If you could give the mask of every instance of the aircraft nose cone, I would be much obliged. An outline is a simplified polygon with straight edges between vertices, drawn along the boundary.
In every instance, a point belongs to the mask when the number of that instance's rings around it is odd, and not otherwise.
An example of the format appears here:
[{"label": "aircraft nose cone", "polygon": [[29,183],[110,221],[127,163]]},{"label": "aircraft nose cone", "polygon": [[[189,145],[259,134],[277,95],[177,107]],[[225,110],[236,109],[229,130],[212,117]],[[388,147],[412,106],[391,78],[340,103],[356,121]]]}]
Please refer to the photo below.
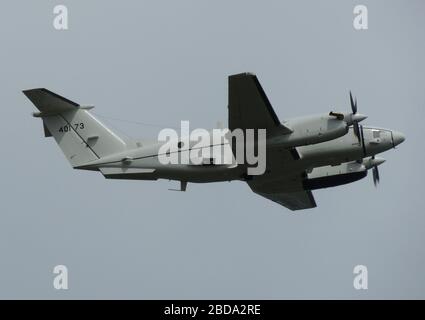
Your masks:
[{"label": "aircraft nose cone", "polygon": [[400,132],[396,131],[392,131],[392,135],[393,143],[394,147],[400,144],[405,140],[405,135]]}]

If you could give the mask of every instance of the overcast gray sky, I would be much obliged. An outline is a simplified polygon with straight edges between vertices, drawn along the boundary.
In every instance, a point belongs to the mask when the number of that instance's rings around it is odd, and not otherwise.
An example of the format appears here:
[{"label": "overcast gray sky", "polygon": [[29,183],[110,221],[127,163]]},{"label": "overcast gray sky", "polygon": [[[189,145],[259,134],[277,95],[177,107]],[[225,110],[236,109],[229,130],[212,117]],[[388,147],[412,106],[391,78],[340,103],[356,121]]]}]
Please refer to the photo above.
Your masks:
[{"label": "overcast gray sky", "polygon": [[[0,214],[0,298],[259,298],[425,298],[425,264],[424,233],[425,221],[423,123],[425,116],[425,3],[421,1],[185,1],[15,1],[2,1],[0,13],[0,35],[2,42],[0,53],[2,164]],[[227,75],[245,71],[256,73],[281,120],[307,114],[349,109],[348,91],[352,89],[358,99],[359,111],[370,116],[364,123],[403,131],[408,139],[396,150],[391,150],[382,155],[388,161],[380,167],[381,183],[375,190],[370,176],[354,184],[314,192],[318,208],[294,213],[253,193],[245,183],[189,184],[187,193],[169,192],[174,182],[107,181],[98,173],[72,170],[53,140],[44,138],[41,121],[30,116],[34,108],[20,90],[43,86],[81,104],[95,104],[95,114],[165,126],[178,126],[181,120],[189,120],[194,127],[213,128],[218,120],[227,123]],[[160,128],[110,121],[112,126],[134,137],[155,138]],[[353,27],[353,9],[356,4],[366,4],[369,10],[369,30],[357,32]],[[353,287],[353,267],[359,264],[367,265],[369,273],[369,290],[356,292]],[[69,291],[58,291],[53,288],[53,266],[65,264],[69,270]],[[69,12],[69,31],[58,31],[53,28],[53,6],[66,4]]]}]

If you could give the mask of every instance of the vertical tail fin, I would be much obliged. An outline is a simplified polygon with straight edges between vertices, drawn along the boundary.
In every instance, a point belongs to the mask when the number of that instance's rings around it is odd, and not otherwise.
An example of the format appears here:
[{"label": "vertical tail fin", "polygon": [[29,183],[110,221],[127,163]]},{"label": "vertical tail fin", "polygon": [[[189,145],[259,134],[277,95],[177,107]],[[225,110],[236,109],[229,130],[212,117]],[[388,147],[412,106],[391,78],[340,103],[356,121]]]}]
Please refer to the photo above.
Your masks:
[{"label": "vertical tail fin", "polygon": [[88,111],[92,107],[83,107],[76,103],[58,95],[46,89],[36,89],[22,91],[39,110],[34,116],[42,118],[45,132],[45,136],[53,136],[64,154],[74,168],[75,167],[93,161],[111,154],[123,151],[127,148],[126,142],[100,122]]}]

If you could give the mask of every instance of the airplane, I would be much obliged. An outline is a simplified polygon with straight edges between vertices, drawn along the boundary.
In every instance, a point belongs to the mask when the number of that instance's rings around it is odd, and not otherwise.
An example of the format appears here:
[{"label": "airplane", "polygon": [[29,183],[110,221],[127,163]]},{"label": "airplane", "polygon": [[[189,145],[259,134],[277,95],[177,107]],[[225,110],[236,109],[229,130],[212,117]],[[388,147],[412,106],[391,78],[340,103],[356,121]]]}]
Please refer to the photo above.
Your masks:
[{"label": "airplane", "polygon": [[[215,164],[212,158],[197,165],[187,164],[164,164],[159,161],[161,147],[165,142],[142,142],[126,137],[121,137],[99,121],[90,111],[93,107],[81,105],[43,88],[22,91],[40,112],[33,112],[34,117],[42,118],[45,136],[54,138],[73,168],[77,169],[99,171],[105,178],[113,179],[157,180],[162,179],[175,180],[180,182],[180,191],[186,191],[187,183],[202,183],[238,180],[245,181],[254,192],[291,210],[299,210],[313,208],[317,206],[311,190],[333,187],[357,181],[367,176],[368,170],[372,171],[373,181],[376,185],[380,179],[378,168],[385,160],[375,155],[396,147],[406,139],[402,132],[358,124],[368,117],[357,112],[357,101],[350,92],[351,112],[331,111],[327,113],[306,116],[280,121],[255,74],[251,73],[242,73],[228,76],[228,127],[230,131],[238,129],[243,131],[265,129],[266,168],[263,174],[255,175],[247,174],[249,164],[232,160],[230,164]],[[178,149],[173,152],[181,153],[191,151],[193,144],[184,144],[178,141]],[[211,149],[213,145],[206,145],[202,147]],[[235,150],[232,144],[231,152]],[[230,145],[229,141],[223,143]]]}]

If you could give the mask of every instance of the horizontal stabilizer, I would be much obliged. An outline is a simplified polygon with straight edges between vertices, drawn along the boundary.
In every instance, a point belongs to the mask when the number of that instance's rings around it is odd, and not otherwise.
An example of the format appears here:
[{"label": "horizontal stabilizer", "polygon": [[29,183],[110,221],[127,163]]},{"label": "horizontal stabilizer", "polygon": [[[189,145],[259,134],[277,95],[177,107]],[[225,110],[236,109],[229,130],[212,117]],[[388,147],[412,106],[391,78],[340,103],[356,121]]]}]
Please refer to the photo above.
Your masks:
[{"label": "horizontal stabilizer", "polygon": [[36,89],[24,90],[23,92],[27,97],[40,111],[44,115],[58,114],[64,112],[79,109],[80,105],[70,100],[59,95],[44,88],[38,88]]},{"label": "horizontal stabilizer", "polygon": [[155,172],[155,169],[149,168],[135,168],[115,167],[109,167],[111,168],[106,167],[102,167],[98,169],[105,175],[122,174],[138,174],[151,173]]},{"label": "horizontal stabilizer", "polygon": [[136,168],[114,167],[110,168],[106,167],[99,168],[99,169],[106,179],[119,179],[142,180],[157,180],[158,178],[155,173],[156,170],[151,168]]}]

